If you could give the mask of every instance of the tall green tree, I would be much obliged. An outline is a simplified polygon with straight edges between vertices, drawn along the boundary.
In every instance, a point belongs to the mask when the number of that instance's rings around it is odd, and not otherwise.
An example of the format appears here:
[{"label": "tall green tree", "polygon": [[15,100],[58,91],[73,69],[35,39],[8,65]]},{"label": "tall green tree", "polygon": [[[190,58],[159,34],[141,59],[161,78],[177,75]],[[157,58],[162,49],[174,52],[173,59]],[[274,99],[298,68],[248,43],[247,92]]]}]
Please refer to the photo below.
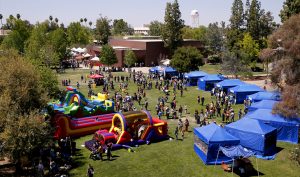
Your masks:
[{"label": "tall green tree", "polygon": [[242,36],[244,29],[243,30],[244,24],[244,15],[243,4],[242,0],[234,0],[231,10],[231,14],[232,12],[230,19],[229,18],[230,23],[229,27],[226,33],[226,38],[227,46],[228,50],[236,50],[233,48],[237,48],[237,42],[241,40],[243,36]]},{"label": "tall green tree", "polygon": [[196,28],[193,28],[186,26],[182,29],[182,35],[183,39],[192,39],[199,40],[204,44],[202,45],[206,45],[207,43],[207,34],[208,30],[207,27],[203,26],[200,26]]},{"label": "tall green tree", "polygon": [[117,63],[118,61],[114,50],[111,46],[106,44],[107,45],[103,45],[101,50],[101,54],[100,61],[104,64],[110,67],[112,65]]},{"label": "tall green tree", "polygon": [[38,112],[38,110],[45,106],[48,100],[46,96],[46,91],[40,83],[41,79],[39,72],[36,67],[25,59],[17,55],[12,51],[7,51],[0,54],[0,67],[5,69],[0,69],[0,111],[1,115],[0,120],[0,142],[3,146],[0,152],[1,156],[5,156],[10,157],[13,162],[17,162],[22,156],[32,157],[32,152],[44,147],[51,141],[51,129],[49,124],[43,120],[43,117]]},{"label": "tall green tree", "polygon": [[7,20],[7,24],[12,31],[11,31],[7,37],[5,37],[2,43],[2,47],[3,47],[6,49],[10,49],[12,48],[17,50],[21,53],[24,53],[24,48],[26,40],[29,38],[31,31],[32,27],[30,23],[27,21],[19,19],[17,19],[12,16],[8,19]]},{"label": "tall green tree", "polygon": [[243,55],[241,58],[242,62],[245,66],[250,66],[251,63],[255,64],[257,60],[259,52],[259,47],[258,43],[254,40],[250,34],[251,33],[245,33],[243,39],[244,40],[239,41],[240,51],[241,53],[242,51]]},{"label": "tall green tree", "polygon": [[57,28],[57,29],[53,31],[48,34],[49,35],[49,39],[48,43],[53,46],[53,49],[54,51],[57,55],[59,60],[62,61],[64,59],[66,59],[67,49],[68,45],[67,36],[65,32],[62,28]]},{"label": "tall green tree", "polygon": [[216,21],[215,23],[211,23],[208,25],[207,34],[207,39],[208,43],[207,43],[211,52],[214,54],[218,54],[222,51],[224,44],[223,33],[222,29]]},{"label": "tall green tree", "polygon": [[242,53],[239,51],[235,51],[231,52],[227,51],[223,54],[223,59],[221,67],[221,69],[224,73],[232,75],[236,78],[241,74],[243,73],[250,72],[250,71],[249,67],[242,62],[241,58],[243,58],[243,53]]},{"label": "tall green tree", "polygon": [[160,22],[156,20],[155,21],[151,21],[149,27],[149,35],[152,36],[161,36],[162,30],[162,25],[164,25]]},{"label": "tall green tree", "polygon": [[246,27],[247,32],[249,32],[253,39],[258,41],[260,38],[260,16],[261,8],[260,10],[261,4],[256,0],[252,0],[250,7],[249,12],[247,19],[247,29]]},{"label": "tall green tree", "polygon": [[285,21],[290,17],[295,14],[296,14],[300,13],[300,0],[286,0],[283,5],[283,6],[282,10],[281,10],[279,15],[281,19],[281,22],[284,22]]},{"label": "tall green tree", "polygon": [[191,71],[198,70],[199,68],[199,66],[201,66],[204,64],[202,58],[203,60],[203,57],[199,50],[197,48],[188,46],[190,47],[180,47],[177,49],[172,57],[172,59],[170,65],[176,69],[177,71],[182,73]]},{"label": "tall green tree", "polygon": [[127,50],[125,54],[124,61],[125,64],[129,67],[133,66],[137,61],[137,58],[135,54],[132,50]]},{"label": "tall green tree", "polygon": [[111,20],[110,20],[106,17],[102,17],[98,19],[97,18],[96,25],[95,36],[96,40],[99,40],[97,41],[103,44],[107,44],[109,39],[110,34],[111,36],[110,26],[110,24],[109,26]]},{"label": "tall green tree", "polygon": [[231,14],[232,12],[230,19],[229,18],[230,24],[230,26],[231,28],[241,30],[243,28],[244,24],[244,11],[243,4],[242,0],[234,0],[234,1],[231,8]]},{"label": "tall green tree", "polygon": [[113,34],[116,35],[128,35],[130,31],[129,28],[130,28],[127,22],[122,19],[115,19],[113,22]]},{"label": "tall green tree", "polygon": [[91,39],[91,35],[88,29],[82,26],[81,25],[79,22],[71,22],[67,29],[67,38],[70,45],[85,45],[89,43]]},{"label": "tall green tree", "polygon": [[164,24],[162,30],[162,36],[164,43],[165,47],[167,47],[168,48],[171,55],[172,55],[177,48],[178,47],[181,45],[183,39],[182,38],[182,29],[184,26],[184,22],[181,18],[181,13],[179,7],[178,1],[176,0],[172,3],[168,3],[167,2],[165,11]]}]

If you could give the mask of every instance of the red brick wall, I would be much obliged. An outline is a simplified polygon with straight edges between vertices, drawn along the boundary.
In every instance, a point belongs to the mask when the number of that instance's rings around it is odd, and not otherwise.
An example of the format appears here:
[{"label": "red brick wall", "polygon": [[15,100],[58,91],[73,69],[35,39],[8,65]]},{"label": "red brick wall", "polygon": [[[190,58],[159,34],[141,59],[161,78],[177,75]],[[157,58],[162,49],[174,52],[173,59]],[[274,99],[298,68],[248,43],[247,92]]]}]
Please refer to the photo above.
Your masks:
[{"label": "red brick wall", "polygon": [[[146,42],[146,41],[131,40],[115,39],[110,39],[109,44],[113,46],[118,46],[132,48],[137,57],[139,62],[144,62],[146,67],[147,66],[151,66],[152,62],[157,65],[160,59],[171,58],[169,57],[168,56],[168,51],[164,46],[164,45],[163,41],[150,41]],[[117,56],[118,62],[118,63],[114,65],[116,67],[120,67],[124,66],[124,58],[126,49],[116,49],[115,51]],[[184,41],[182,46],[193,46],[199,49],[199,50],[203,50],[204,47],[200,41]],[[96,55],[95,54],[99,55],[100,51],[99,52],[99,48],[100,47],[92,46],[88,48],[88,52],[92,55]]]}]

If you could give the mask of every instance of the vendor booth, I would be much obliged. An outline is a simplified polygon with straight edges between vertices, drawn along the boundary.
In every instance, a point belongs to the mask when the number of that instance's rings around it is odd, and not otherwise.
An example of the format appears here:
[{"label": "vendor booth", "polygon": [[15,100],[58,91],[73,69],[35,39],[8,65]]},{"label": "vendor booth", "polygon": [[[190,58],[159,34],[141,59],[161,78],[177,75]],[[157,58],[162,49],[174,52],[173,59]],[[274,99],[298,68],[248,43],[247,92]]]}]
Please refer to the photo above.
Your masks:
[{"label": "vendor booth", "polygon": [[229,89],[229,94],[233,94],[236,100],[237,105],[238,104],[243,103],[247,96],[248,95],[250,95],[261,91],[265,91],[263,89],[256,85],[250,84],[242,84],[244,85],[239,85]]},{"label": "vendor booth", "polygon": [[178,76],[178,72],[173,68],[168,66],[158,66],[158,73],[162,76],[167,79],[170,79],[175,76]]},{"label": "vendor booth", "polygon": [[281,101],[281,94],[278,92],[273,92],[261,91],[263,92],[258,92],[254,94],[250,95],[247,96],[247,99],[254,103],[254,102],[258,102],[264,100],[268,100]]},{"label": "vendor booth", "polygon": [[207,75],[199,79],[198,80],[198,84],[197,82],[198,88],[198,89],[206,91],[211,91],[214,87],[215,83],[217,83],[225,79],[226,78],[222,75],[218,74],[210,74],[212,75]]},{"label": "vendor booth", "polygon": [[222,128],[214,123],[212,123],[206,126],[194,128],[194,150],[196,153],[206,165],[216,164],[220,164],[223,162],[231,162],[232,160],[233,159],[226,156],[221,152],[219,152],[219,149],[222,145],[223,147],[228,146],[235,146],[239,144],[239,139],[233,136],[227,132]]},{"label": "vendor booth", "polygon": [[254,111],[249,113],[244,117],[247,118],[255,119],[261,122],[271,126],[277,129],[277,140],[297,144],[298,142],[299,128],[300,122],[300,118],[287,118],[277,114],[272,114],[272,110],[268,109],[258,109]]},{"label": "vendor booth", "polygon": [[277,132],[276,128],[270,126],[258,121],[259,120],[244,118],[229,124],[225,126],[225,130],[240,140],[240,145],[244,146],[244,147],[248,148],[254,152],[259,155],[266,156],[270,156],[275,154],[276,152],[276,144]]},{"label": "vendor booth", "polygon": [[197,83],[198,79],[203,77],[207,75],[208,75],[208,74],[202,71],[191,71],[191,72],[184,74],[184,78],[187,79],[187,86],[197,86]]},{"label": "vendor booth", "polygon": [[238,79],[227,79],[225,80],[224,80],[215,84],[215,87],[219,89],[224,91],[226,94],[228,91],[228,89],[236,86],[246,84],[246,83]]},{"label": "vendor booth", "polygon": [[248,107],[248,111],[253,111],[259,109],[271,109],[269,110],[273,109],[274,105],[278,103],[278,101],[270,100],[263,100],[252,104],[250,104],[252,105]]}]

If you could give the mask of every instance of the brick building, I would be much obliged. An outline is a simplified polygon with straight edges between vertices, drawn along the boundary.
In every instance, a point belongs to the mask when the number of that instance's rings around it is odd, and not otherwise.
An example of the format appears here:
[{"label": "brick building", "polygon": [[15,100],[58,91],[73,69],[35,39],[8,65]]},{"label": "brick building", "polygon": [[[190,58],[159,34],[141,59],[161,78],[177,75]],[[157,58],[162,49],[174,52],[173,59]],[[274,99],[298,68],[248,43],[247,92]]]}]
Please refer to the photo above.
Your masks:
[{"label": "brick building", "polygon": [[[118,67],[123,67],[124,65],[124,59],[126,50],[131,50],[136,54],[139,63],[144,63],[145,66],[157,65],[158,64],[160,60],[168,58],[168,51],[164,46],[164,42],[160,39],[112,39],[108,42],[114,49],[116,53],[118,59],[118,63],[113,66]],[[184,40],[183,42],[183,46],[193,46],[199,49],[201,51],[204,47],[200,41],[192,40]],[[97,55],[101,54],[101,47],[97,46],[90,46],[86,48],[91,55]]]}]

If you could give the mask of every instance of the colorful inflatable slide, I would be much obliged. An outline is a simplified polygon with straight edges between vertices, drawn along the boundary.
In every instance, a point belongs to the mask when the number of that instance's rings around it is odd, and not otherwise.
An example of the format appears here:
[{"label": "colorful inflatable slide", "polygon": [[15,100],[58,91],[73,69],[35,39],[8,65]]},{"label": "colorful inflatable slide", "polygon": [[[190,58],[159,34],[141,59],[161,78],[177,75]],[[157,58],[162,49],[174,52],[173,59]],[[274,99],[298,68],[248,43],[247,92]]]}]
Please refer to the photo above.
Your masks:
[{"label": "colorful inflatable slide", "polygon": [[100,129],[108,129],[111,127],[112,119],[115,114],[116,113],[109,113],[111,114],[106,114],[95,116],[86,117],[78,118],[72,118],[66,115],[62,114],[56,114],[54,118],[56,129],[54,136],[57,139],[63,138],[69,136],[73,137],[77,137],[86,135],[91,134]]},{"label": "colorful inflatable slide", "polygon": [[76,118],[82,117],[96,115],[108,113],[112,113],[114,110],[114,105],[113,101],[108,100],[108,98],[106,94],[98,94],[98,98],[102,98],[101,99],[93,98],[93,100],[91,101],[85,98],[85,96],[75,88],[69,86],[68,88],[67,86],[67,92],[64,100],[60,102],[61,101],[57,101],[49,104],[53,109],[55,113],[61,113],[74,117],[78,117]]},{"label": "colorful inflatable slide", "polygon": [[90,150],[93,151],[93,145],[96,140],[101,144],[105,146],[109,142],[114,143],[113,148],[116,149],[125,145],[131,145],[132,143],[137,144],[149,143],[156,140],[164,139],[168,137],[168,133],[167,122],[161,120],[157,118],[152,118],[149,112],[145,111],[133,111],[135,112],[116,113],[113,117],[111,122],[111,126],[109,130],[105,129],[96,131],[92,140],[85,142],[85,146]]}]

